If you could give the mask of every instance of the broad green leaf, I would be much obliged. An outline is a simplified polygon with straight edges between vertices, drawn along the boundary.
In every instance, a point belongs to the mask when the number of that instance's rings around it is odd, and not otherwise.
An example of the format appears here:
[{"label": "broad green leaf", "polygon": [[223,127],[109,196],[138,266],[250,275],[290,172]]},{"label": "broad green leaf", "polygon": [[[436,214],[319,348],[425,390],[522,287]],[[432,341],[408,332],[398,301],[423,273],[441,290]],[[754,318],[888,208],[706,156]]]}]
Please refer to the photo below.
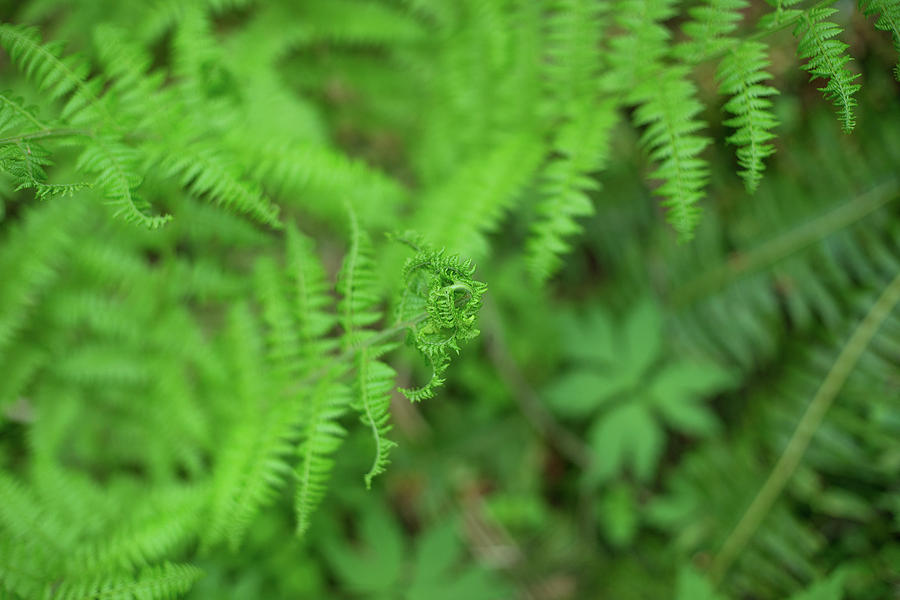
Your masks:
[{"label": "broad green leaf", "polygon": [[667,364],[657,373],[653,377],[650,389],[652,394],[658,398],[663,396],[685,398],[701,398],[726,389],[731,385],[733,379],[731,374],[712,363],[701,363],[690,361],[680,361]]},{"label": "broad green leaf", "polygon": [[627,466],[631,466],[636,477],[642,480],[649,480],[654,473],[664,442],[663,433],[646,406],[638,403],[631,403],[614,409],[600,416],[594,423],[589,433],[589,443],[595,454],[597,460],[591,477],[598,482],[603,482],[621,473]]},{"label": "broad green leaf", "polygon": [[615,547],[624,547],[632,542],[637,531],[639,522],[636,510],[638,503],[633,490],[628,484],[621,482],[614,485],[605,492],[599,501],[597,509],[599,521],[603,528],[606,539]]},{"label": "broad green leaf", "polygon": [[791,596],[789,600],[839,600],[843,599],[844,571],[838,570],[825,579],[817,581],[804,590]]},{"label": "broad green leaf", "polygon": [[636,381],[654,363],[660,354],[662,346],[662,316],[657,306],[651,300],[642,300],[627,316],[622,331],[622,338],[625,346],[621,350],[619,362],[626,370],[629,376]]},{"label": "broad green leaf", "polygon": [[567,356],[576,360],[590,364],[607,364],[616,362],[617,358],[620,354],[617,344],[617,335],[611,319],[607,313],[600,307],[595,307],[582,318],[573,318],[567,314],[562,320],[561,329],[565,344],[565,352]]},{"label": "broad green leaf", "polygon": [[352,545],[343,540],[330,536],[323,542],[323,549],[326,560],[348,589],[361,593],[382,593],[394,587],[401,578],[404,553],[404,544],[400,527],[381,504],[376,505],[361,515],[358,545]]},{"label": "broad green leaf", "polygon": [[663,367],[661,371],[653,380],[649,388],[649,394],[652,402],[668,425],[675,429],[692,435],[705,436],[715,434],[719,429],[719,424],[715,415],[703,402],[704,398],[727,387],[731,381],[730,374],[713,364],[702,364],[691,362],[676,362]]},{"label": "broad green leaf", "polygon": [[446,522],[424,532],[418,541],[411,583],[403,596],[406,600],[454,600],[462,598],[476,600],[491,600],[509,597],[511,591],[499,580],[485,569],[467,564],[463,560],[463,547],[453,522]]},{"label": "broad green leaf", "polygon": [[680,570],[677,585],[677,589],[676,600],[725,600],[725,597],[716,592],[711,582],[700,574],[692,567],[685,567]]},{"label": "broad green leaf", "polygon": [[549,386],[545,393],[545,397],[549,405],[559,414],[567,417],[576,418],[587,417],[611,399],[628,389],[628,383],[620,377],[611,377],[599,371],[576,370],[568,373]]}]

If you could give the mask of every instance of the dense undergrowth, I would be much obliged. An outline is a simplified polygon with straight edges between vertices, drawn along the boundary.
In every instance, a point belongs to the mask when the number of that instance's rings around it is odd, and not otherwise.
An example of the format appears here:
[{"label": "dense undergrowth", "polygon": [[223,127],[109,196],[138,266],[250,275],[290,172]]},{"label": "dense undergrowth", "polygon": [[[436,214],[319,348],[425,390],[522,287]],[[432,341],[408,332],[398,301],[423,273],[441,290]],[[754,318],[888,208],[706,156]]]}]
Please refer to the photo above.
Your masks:
[{"label": "dense undergrowth", "polygon": [[154,0],[0,0],[0,598],[441,599],[890,599],[900,590],[900,1],[664,0]]}]

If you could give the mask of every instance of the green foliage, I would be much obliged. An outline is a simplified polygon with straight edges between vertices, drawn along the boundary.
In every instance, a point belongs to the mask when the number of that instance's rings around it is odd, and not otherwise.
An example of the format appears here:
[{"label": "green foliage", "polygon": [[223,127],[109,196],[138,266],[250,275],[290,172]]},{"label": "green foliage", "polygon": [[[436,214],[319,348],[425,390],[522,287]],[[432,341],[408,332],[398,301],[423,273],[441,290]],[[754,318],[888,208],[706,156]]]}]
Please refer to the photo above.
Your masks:
[{"label": "green foliage", "polygon": [[841,41],[834,39],[842,31],[838,24],[824,20],[835,13],[837,9],[820,7],[811,9],[804,14],[796,26],[794,33],[799,37],[798,52],[800,58],[808,59],[802,68],[811,74],[811,79],[822,78],[827,80],[826,85],[820,89],[828,99],[832,100],[837,110],[844,130],[850,132],[856,124],[852,109],[857,105],[854,95],[860,88],[860,84],[852,83],[860,76],[851,73],[845,66],[851,61],[850,56],[844,53],[849,46]]},{"label": "green foliage", "polygon": [[489,600],[493,598],[508,597],[511,591],[487,571],[461,563],[462,545],[453,522],[437,525],[421,533],[412,553],[405,547],[399,524],[382,508],[377,505],[363,513],[359,522],[358,541],[352,546],[337,535],[330,537],[324,548],[326,559],[332,570],[354,597],[416,600],[466,598]]},{"label": "green foliage", "polygon": [[611,318],[603,310],[595,310],[582,322],[570,323],[567,330],[567,353],[577,366],[546,390],[547,403],[558,413],[568,418],[583,419],[599,413],[589,427],[588,439],[595,458],[590,478],[596,482],[605,482],[620,476],[628,465],[636,478],[645,481],[653,477],[664,448],[663,424],[689,435],[708,437],[718,431],[718,421],[701,400],[725,389],[729,380],[728,374],[715,365],[687,360],[662,360],[662,344],[661,315],[657,307],[645,300],[634,307],[624,320],[621,327],[615,327]]},{"label": "green foliage", "polygon": [[387,599],[637,598],[878,600],[896,595],[900,557],[900,378],[900,214],[897,1],[674,0],[165,0],[154,2],[31,0],[0,2],[0,473],[0,598]]}]

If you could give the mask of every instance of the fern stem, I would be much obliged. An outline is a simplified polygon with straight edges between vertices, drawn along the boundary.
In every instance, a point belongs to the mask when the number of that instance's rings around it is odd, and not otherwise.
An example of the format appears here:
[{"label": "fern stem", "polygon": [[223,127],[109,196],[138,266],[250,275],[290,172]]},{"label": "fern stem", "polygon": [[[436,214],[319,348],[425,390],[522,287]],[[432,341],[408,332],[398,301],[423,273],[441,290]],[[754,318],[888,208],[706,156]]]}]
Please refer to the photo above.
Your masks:
[{"label": "fern stem", "polygon": [[724,44],[718,51],[710,53],[703,58],[700,62],[714,61],[718,60],[728,53],[733,51],[738,45],[742,43],[762,40],[770,35],[789,28],[797,24],[805,15],[807,11],[832,5],[836,3],[836,0],[820,0],[806,9],[800,9],[802,13],[781,23],[774,27],[763,29],[745,37],[740,38],[736,38],[728,44]]},{"label": "fern stem", "polygon": [[829,408],[881,325],[900,302],[900,275],[897,275],[880,296],[857,327],[841,351],[803,415],[775,467],[723,545],[712,564],[711,575],[714,582],[720,582],[734,561],[753,535],[785,487],[803,458],[805,452]]},{"label": "fern stem", "polygon": [[45,138],[78,136],[93,137],[93,133],[87,130],[79,129],[46,129],[44,130],[2,138],[0,138],[0,145],[16,144],[28,140],[47,139]]},{"label": "fern stem", "polygon": [[488,355],[495,366],[499,375],[513,391],[512,395],[524,416],[538,434],[547,440],[558,452],[583,470],[589,470],[594,461],[592,451],[574,434],[558,422],[545,407],[540,398],[525,378],[508,349],[496,309],[489,299],[485,304],[483,326],[488,334],[486,345]]},{"label": "fern stem", "polygon": [[295,392],[327,375],[337,366],[345,364],[359,352],[369,347],[383,343],[405,330],[410,328],[427,319],[429,315],[424,312],[412,318],[398,323],[393,326],[378,333],[347,349],[343,352],[336,356],[320,369],[301,379],[291,388],[290,392]]},{"label": "fern stem", "polygon": [[683,306],[724,286],[730,281],[765,268],[780,261],[807,246],[857,222],[889,202],[898,199],[897,191],[900,181],[892,179],[878,185],[819,217],[768,241],[745,253],[734,251],[726,262],[698,276],[676,290],[672,296],[672,305]]}]

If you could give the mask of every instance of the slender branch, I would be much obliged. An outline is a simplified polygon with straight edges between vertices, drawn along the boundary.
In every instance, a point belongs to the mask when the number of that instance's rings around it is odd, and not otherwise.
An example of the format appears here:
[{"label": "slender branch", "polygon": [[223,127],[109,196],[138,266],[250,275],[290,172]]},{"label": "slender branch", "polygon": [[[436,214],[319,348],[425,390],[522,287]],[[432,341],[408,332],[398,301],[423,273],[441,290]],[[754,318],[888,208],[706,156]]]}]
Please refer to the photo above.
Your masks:
[{"label": "slender branch", "polygon": [[752,536],[794,473],[826,413],[881,325],[900,302],[900,275],[896,275],[854,331],[832,366],[799,422],[789,442],[771,473],[734,529],[724,543],[711,567],[711,576],[714,581],[719,582]]},{"label": "slender branch", "polygon": [[508,351],[496,309],[488,299],[484,306],[485,317],[482,322],[487,335],[486,347],[489,357],[497,369],[498,373],[512,391],[512,395],[524,416],[538,434],[542,436],[564,456],[583,469],[588,469],[593,461],[593,453],[578,437],[556,421],[552,415],[544,406],[537,394],[522,374],[518,366]]},{"label": "slender branch", "polygon": [[428,318],[428,314],[424,312],[412,318],[398,323],[393,326],[378,333],[349,348],[333,358],[323,367],[298,381],[289,391],[295,392],[327,375],[336,367],[350,360],[355,354],[364,349],[384,342],[401,332],[414,326]]},{"label": "slender branch", "polygon": [[885,205],[900,198],[897,193],[900,181],[892,178],[872,188],[818,217],[767,241],[744,253],[736,252],[725,262],[710,270],[701,274],[675,290],[672,296],[672,304],[682,306],[723,286],[730,281],[765,268],[784,259],[807,246],[855,223]]},{"label": "slender branch", "polygon": [[79,129],[46,129],[44,130],[2,138],[0,138],[0,145],[16,144],[28,140],[47,139],[45,138],[78,136],[93,137],[93,133],[87,130]]}]

